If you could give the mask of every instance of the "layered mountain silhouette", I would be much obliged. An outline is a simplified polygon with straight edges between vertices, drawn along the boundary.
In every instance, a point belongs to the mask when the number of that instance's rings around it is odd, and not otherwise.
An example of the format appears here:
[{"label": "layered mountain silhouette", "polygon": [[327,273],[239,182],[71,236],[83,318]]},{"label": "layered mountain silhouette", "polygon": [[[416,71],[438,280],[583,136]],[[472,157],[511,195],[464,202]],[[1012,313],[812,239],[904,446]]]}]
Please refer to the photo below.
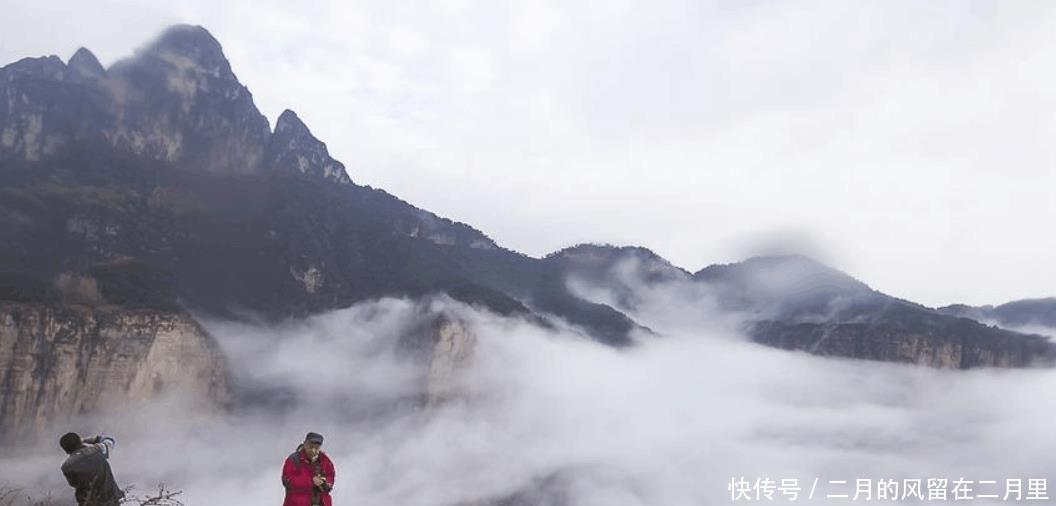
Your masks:
[{"label": "layered mountain silhouette", "polygon": [[1039,299],[1026,299],[1013,301],[995,306],[991,305],[980,306],[954,305],[938,308],[940,313],[966,317],[982,321],[993,322],[1002,327],[1023,327],[1038,326],[1056,329],[1056,298],[1041,298]]},{"label": "layered mountain silhouette", "polygon": [[[0,300],[47,306],[100,306],[180,312],[188,309],[220,317],[279,319],[305,316],[384,296],[418,297],[438,293],[506,315],[521,315],[549,325],[566,322],[593,339],[617,347],[660,335],[633,317],[644,287],[690,286],[698,288],[718,310],[743,316],[744,330],[759,343],[820,354],[961,368],[1050,364],[1056,354],[1047,339],[983,325],[972,312],[937,311],[878,292],[843,273],[801,256],[761,257],[730,265],[714,265],[691,274],[644,248],[580,245],[537,259],[501,247],[481,231],[422,210],[381,190],[358,184],[292,110],[281,113],[272,129],[232,70],[218,42],[201,26],[175,26],[129,58],[104,68],[90,51],[81,48],[65,63],[56,56],[24,59],[0,68]],[[569,278],[586,281],[612,295],[598,301],[569,288]]]}]

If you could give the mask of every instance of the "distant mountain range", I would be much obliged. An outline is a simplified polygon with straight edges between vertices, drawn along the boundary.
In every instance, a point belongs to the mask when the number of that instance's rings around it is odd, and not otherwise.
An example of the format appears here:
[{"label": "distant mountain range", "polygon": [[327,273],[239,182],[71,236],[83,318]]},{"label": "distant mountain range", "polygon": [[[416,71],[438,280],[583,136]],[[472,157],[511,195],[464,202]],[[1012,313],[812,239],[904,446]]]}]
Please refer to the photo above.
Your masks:
[{"label": "distant mountain range", "polygon": [[981,321],[993,322],[1002,327],[1027,327],[1034,326],[1047,327],[1056,330],[1056,298],[1043,298],[1018,300],[995,306],[990,305],[980,306],[954,305],[938,308],[940,313],[970,318]]},{"label": "distant mountain range", "polygon": [[[254,104],[251,92],[237,79],[218,42],[201,26],[174,26],[132,56],[105,69],[87,48],[78,50],[66,64],[56,56],[23,59],[0,70],[0,299],[30,307],[98,307],[178,313],[190,310],[225,318],[261,318],[272,320],[309,315],[384,296],[418,297],[440,293],[506,315],[522,315],[548,326],[564,320],[599,342],[622,347],[660,334],[633,317],[642,286],[622,282],[618,270],[632,262],[645,286],[678,285],[700,287],[721,311],[743,315],[745,332],[761,344],[825,355],[962,368],[985,366],[1014,367],[1052,363],[1056,352],[1048,339],[989,326],[978,321],[1056,323],[1055,299],[1012,303],[994,308],[949,307],[935,310],[880,293],[839,271],[802,256],[760,257],[729,265],[713,265],[691,274],[644,248],[580,245],[536,259],[501,247],[481,231],[422,210],[379,189],[359,184],[292,110],[281,113],[273,129]],[[613,294],[613,300],[595,301],[569,288],[569,278],[584,280]]]}]

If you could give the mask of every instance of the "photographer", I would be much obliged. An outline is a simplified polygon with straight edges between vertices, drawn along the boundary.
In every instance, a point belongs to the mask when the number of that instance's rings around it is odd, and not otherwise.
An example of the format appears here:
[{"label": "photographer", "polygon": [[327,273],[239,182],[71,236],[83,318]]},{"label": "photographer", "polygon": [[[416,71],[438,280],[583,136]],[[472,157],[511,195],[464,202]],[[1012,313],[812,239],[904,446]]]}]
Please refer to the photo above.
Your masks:
[{"label": "photographer", "polygon": [[98,436],[82,439],[78,434],[71,432],[60,437],[60,445],[69,456],[60,468],[70,486],[75,488],[75,497],[79,506],[116,506],[124,496],[124,492],[117,485],[108,461],[109,456],[115,445],[115,439],[110,436]]},{"label": "photographer", "polygon": [[330,492],[334,486],[335,470],[333,463],[321,449],[323,438],[320,434],[309,432],[306,436],[304,441],[285,461],[282,472],[282,482],[286,492],[283,506],[332,506]]}]

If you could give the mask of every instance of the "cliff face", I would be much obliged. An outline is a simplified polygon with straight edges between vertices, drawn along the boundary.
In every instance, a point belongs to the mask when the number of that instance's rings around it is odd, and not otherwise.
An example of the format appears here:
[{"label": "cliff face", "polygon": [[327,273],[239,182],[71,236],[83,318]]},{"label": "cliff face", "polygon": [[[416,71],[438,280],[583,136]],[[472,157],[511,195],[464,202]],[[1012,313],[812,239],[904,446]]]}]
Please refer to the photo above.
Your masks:
[{"label": "cliff face", "polygon": [[460,385],[460,378],[472,365],[478,338],[472,327],[454,313],[434,307],[429,300],[420,302],[412,319],[414,323],[399,336],[396,347],[401,356],[410,360],[420,368],[420,388],[413,401],[416,407],[436,408],[458,399],[463,395]]},{"label": "cliff face", "polygon": [[884,325],[847,323],[843,324],[824,324],[773,322],[760,322],[751,327],[750,333],[755,342],[789,350],[800,350],[819,355],[916,364],[940,368],[966,369],[980,367],[1013,367],[1052,366],[1056,359],[1051,343],[1039,336],[1028,336],[989,327],[964,318],[951,328],[940,328],[929,330],[906,330]]},{"label": "cliff face", "polygon": [[226,363],[207,335],[190,316],[181,313],[86,306],[53,306],[0,302],[0,441],[9,442],[49,424],[63,422],[75,415],[113,409],[171,392],[177,392],[202,402],[203,406],[218,408],[229,402]]},{"label": "cliff face", "polygon": [[433,407],[441,405],[452,400],[458,395],[457,382],[459,374],[471,366],[477,337],[460,321],[441,317],[435,326],[434,343],[432,351],[432,356],[429,363],[429,373],[426,387],[427,393],[427,405]]}]

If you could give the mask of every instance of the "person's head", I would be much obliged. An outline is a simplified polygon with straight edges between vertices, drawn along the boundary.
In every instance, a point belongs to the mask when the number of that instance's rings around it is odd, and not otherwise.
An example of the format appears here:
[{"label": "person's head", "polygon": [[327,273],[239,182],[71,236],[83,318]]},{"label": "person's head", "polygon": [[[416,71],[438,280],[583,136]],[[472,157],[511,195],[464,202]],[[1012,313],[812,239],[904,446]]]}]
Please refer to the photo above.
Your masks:
[{"label": "person's head", "polygon": [[317,458],[321,452],[321,446],[323,442],[323,436],[317,433],[309,432],[306,436],[302,446],[306,456],[313,461]]},{"label": "person's head", "polygon": [[81,437],[76,433],[70,432],[65,434],[60,438],[59,443],[62,448],[67,454],[71,454],[84,446]]}]

